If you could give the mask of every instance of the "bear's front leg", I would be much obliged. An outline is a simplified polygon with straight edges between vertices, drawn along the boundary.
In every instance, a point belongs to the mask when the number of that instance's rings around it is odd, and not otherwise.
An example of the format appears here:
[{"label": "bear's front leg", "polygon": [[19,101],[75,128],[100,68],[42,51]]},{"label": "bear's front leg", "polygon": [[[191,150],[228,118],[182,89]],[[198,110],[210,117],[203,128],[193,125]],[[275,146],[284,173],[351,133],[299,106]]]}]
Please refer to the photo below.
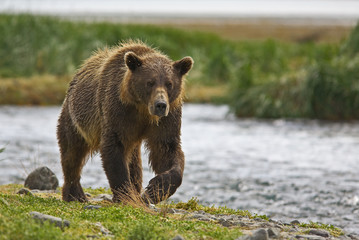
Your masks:
[{"label": "bear's front leg", "polygon": [[121,194],[127,194],[127,190],[129,186],[130,182],[129,173],[129,168],[125,158],[125,148],[121,141],[118,140],[116,134],[108,134],[103,137],[102,143],[100,149],[101,156],[104,169],[108,179],[110,187],[113,193],[113,202],[121,202]]},{"label": "bear's front leg", "polygon": [[155,204],[164,200],[168,198],[173,195],[182,182],[183,173],[184,167],[184,155],[182,151],[179,138],[174,138],[164,142],[151,139],[148,140],[147,145],[150,151],[149,160],[153,169],[157,176],[150,180],[143,197],[145,201]]},{"label": "bear's front leg", "polygon": [[144,200],[151,203],[156,204],[168,198],[176,192],[177,188],[181,185],[182,181],[183,171],[179,170],[181,169],[174,169],[170,170],[158,175],[152,179],[150,181],[143,196]]}]

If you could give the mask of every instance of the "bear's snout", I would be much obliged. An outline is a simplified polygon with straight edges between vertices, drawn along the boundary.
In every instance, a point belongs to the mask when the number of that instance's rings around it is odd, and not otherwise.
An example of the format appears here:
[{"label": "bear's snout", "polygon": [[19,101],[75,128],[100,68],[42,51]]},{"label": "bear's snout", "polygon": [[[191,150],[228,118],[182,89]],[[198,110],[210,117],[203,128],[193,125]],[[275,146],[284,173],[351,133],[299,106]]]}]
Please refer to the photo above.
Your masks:
[{"label": "bear's snout", "polygon": [[151,115],[154,115],[160,117],[167,116],[169,112],[169,105],[168,96],[166,92],[163,88],[160,88],[156,90],[152,96],[150,103],[148,106],[149,111]]},{"label": "bear's snout", "polygon": [[166,116],[167,114],[167,103],[163,100],[159,100],[155,102],[154,106],[155,110],[154,108],[154,114],[158,116],[159,117]]}]

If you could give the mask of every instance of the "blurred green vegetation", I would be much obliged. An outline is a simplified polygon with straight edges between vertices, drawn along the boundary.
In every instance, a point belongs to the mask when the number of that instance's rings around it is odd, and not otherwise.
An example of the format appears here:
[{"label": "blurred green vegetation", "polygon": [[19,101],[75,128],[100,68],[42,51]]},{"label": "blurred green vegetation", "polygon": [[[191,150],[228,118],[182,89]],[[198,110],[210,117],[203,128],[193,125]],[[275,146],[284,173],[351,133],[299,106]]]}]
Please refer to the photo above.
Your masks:
[{"label": "blurred green vegetation", "polygon": [[289,71],[283,71],[275,76],[274,82],[268,78],[264,81],[258,84],[253,84],[256,78],[252,62],[243,64],[238,79],[232,82],[232,99],[230,103],[237,116],[244,117],[277,118],[307,118],[331,120],[359,120],[359,24],[357,24],[348,39],[341,44],[321,46],[317,44],[309,44],[310,51],[301,56],[305,59],[305,63],[298,65]]},{"label": "blurred green vegetation", "polygon": [[[7,15],[1,14],[0,22],[0,104],[60,104],[64,96],[67,83],[83,61],[99,48],[116,45],[122,40],[139,39],[159,49],[175,60],[188,55],[193,57],[195,64],[188,77],[187,85],[189,101],[223,103],[229,104],[238,117],[288,118],[314,118],[336,120],[359,119],[358,91],[359,87],[358,79],[359,63],[358,57],[359,47],[359,26],[355,28],[349,38],[341,43],[316,43],[312,42],[300,43],[273,40],[251,41],[234,41],[226,40],[214,34],[148,25],[122,24],[106,22],[88,22],[63,20],[52,17],[25,15]],[[45,87],[40,87],[42,80],[46,82]]]}]

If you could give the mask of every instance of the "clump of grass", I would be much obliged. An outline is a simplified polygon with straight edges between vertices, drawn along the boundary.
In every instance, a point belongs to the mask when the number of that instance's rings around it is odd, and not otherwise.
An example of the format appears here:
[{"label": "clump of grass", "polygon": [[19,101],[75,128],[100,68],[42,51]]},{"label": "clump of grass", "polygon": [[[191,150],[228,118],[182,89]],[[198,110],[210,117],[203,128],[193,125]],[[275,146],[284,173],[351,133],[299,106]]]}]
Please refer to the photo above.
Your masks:
[{"label": "clump of grass", "polygon": [[[319,229],[327,230],[329,233],[335,237],[338,237],[344,234],[342,230],[333,226],[334,225],[318,223],[310,221],[309,223],[303,223],[299,224],[299,226],[304,228]],[[307,230],[308,233],[311,230]]]},{"label": "clump of grass", "polygon": [[187,202],[185,202],[171,203],[170,206],[177,209],[181,209],[189,211],[199,211],[201,210],[208,213],[213,214],[227,214],[225,215],[233,214],[241,216],[245,216],[251,218],[253,218],[252,214],[249,212],[245,210],[238,210],[227,208],[226,206],[222,206],[216,207],[214,205],[210,206],[206,206],[199,204],[199,200],[195,197],[193,197]]}]

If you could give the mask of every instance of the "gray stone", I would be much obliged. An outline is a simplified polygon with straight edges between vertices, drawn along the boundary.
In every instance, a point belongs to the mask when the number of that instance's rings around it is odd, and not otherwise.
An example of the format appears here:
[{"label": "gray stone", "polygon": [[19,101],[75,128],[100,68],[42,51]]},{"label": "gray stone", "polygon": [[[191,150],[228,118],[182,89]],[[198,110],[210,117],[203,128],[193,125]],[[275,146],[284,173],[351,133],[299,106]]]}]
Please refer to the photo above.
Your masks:
[{"label": "gray stone", "polygon": [[279,238],[280,234],[280,230],[276,228],[268,228],[267,231],[269,237],[272,238]]},{"label": "gray stone", "polygon": [[290,224],[295,225],[297,225],[301,223],[297,220],[294,220],[290,222]]},{"label": "gray stone", "polygon": [[176,236],[171,240],[186,240],[180,235],[176,235],[178,236]]},{"label": "gray stone", "polygon": [[59,193],[59,191],[57,190],[44,190],[34,189],[30,191],[33,193]]},{"label": "gray stone", "polygon": [[314,240],[323,240],[326,238],[320,237],[322,236],[312,235],[296,235],[295,238],[299,239]]},{"label": "gray stone", "polygon": [[233,223],[230,221],[224,218],[220,218],[218,221],[222,226],[227,227],[233,226]]},{"label": "gray stone", "polygon": [[172,208],[168,208],[167,211],[167,213],[172,214],[176,213],[176,210]]},{"label": "gray stone", "polygon": [[202,210],[198,210],[200,211],[196,211],[196,213],[204,215],[202,214],[206,214],[206,212]]},{"label": "gray stone", "polygon": [[56,176],[49,168],[45,167],[41,167],[34,170],[34,171],[29,174],[25,181],[25,187],[26,187],[32,190],[32,189],[47,190],[54,190],[60,185]]},{"label": "gray stone", "polygon": [[86,238],[94,239],[101,238],[99,236],[95,235],[86,235]]},{"label": "gray stone", "polygon": [[347,235],[347,236],[353,240],[359,240],[359,235],[352,233]]},{"label": "gray stone", "polygon": [[95,223],[94,225],[99,228],[102,234],[108,236],[112,235],[112,233],[107,229],[99,222]]},{"label": "gray stone", "polygon": [[256,230],[252,235],[246,235],[238,238],[235,240],[269,240],[269,237],[267,231],[264,229],[260,229]]},{"label": "gray stone", "polygon": [[326,230],[316,229],[312,229],[307,233],[314,235],[316,235],[327,238],[328,237],[330,236],[329,232],[325,231]]},{"label": "gray stone", "polygon": [[190,215],[189,218],[192,219],[197,219],[201,221],[210,221],[211,219],[211,218],[205,215],[201,214],[192,214],[194,215]]},{"label": "gray stone", "polygon": [[28,189],[24,188],[20,189],[17,193],[17,194],[24,195],[34,196],[32,192]]},{"label": "gray stone", "polygon": [[37,212],[30,212],[30,214],[32,217],[33,218],[40,221],[41,222],[47,221],[55,225],[56,226],[61,228],[68,227],[70,226],[70,222],[66,220],[64,220],[60,218],[49,215],[44,214]]},{"label": "gray stone", "polygon": [[253,234],[250,239],[253,240],[267,240],[269,239],[268,232],[267,233],[266,229],[260,229],[256,230]]},{"label": "gray stone", "polygon": [[91,209],[89,210],[98,209],[102,207],[103,206],[97,205],[88,205],[83,207],[85,208],[83,209]]},{"label": "gray stone", "polygon": [[100,194],[96,196],[91,200],[94,201],[103,201],[103,200],[107,201],[112,202],[112,195],[110,194]]}]

